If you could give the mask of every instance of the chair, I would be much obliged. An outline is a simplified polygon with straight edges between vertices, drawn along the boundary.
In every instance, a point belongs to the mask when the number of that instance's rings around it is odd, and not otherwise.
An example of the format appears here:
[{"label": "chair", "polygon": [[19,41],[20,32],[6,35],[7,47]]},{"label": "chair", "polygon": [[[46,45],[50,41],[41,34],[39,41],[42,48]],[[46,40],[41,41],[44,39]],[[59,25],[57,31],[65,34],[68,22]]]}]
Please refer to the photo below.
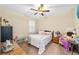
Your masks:
[{"label": "chair", "polygon": [[65,51],[69,51],[69,48],[70,44],[67,40],[66,42],[63,36],[62,35],[59,39],[61,43],[61,45],[63,45]]}]

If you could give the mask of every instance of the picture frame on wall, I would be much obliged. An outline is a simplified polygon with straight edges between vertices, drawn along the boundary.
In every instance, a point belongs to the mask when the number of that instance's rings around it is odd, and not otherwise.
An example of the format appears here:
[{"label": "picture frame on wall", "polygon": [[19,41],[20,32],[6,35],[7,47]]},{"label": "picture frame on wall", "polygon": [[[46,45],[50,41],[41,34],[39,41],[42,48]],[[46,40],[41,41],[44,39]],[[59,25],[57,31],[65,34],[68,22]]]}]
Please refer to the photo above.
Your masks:
[{"label": "picture frame on wall", "polygon": [[2,17],[0,17],[0,27],[2,24]]},{"label": "picture frame on wall", "polygon": [[77,17],[79,20],[79,5],[77,5]]},{"label": "picture frame on wall", "polygon": [[79,21],[79,4],[77,4],[76,7],[75,12],[76,20]]}]

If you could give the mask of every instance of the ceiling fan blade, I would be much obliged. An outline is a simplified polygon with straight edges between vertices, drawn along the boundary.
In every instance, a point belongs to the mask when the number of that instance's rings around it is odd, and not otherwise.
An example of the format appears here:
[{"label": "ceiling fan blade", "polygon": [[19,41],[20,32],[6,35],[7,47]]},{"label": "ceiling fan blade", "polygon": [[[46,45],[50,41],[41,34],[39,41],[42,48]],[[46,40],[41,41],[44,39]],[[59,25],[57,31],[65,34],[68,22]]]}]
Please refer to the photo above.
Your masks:
[{"label": "ceiling fan blade", "polygon": [[45,16],[43,15],[45,14],[41,13],[42,16]]},{"label": "ceiling fan blade", "polygon": [[39,13],[37,13],[37,12],[33,14],[35,15]]},{"label": "ceiling fan blade", "polygon": [[38,11],[35,9],[31,8],[31,10]]},{"label": "ceiling fan blade", "polygon": [[43,10],[43,12],[50,12],[50,10]]}]

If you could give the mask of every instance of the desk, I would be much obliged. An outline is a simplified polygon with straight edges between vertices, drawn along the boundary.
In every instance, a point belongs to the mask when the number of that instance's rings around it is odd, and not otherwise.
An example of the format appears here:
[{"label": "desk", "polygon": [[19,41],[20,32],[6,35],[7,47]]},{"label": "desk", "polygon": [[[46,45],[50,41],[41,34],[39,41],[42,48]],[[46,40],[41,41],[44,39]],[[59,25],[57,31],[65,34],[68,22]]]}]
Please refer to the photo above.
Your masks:
[{"label": "desk", "polygon": [[14,48],[12,51],[5,53],[0,53],[0,55],[25,55],[26,54],[24,50],[15,42],[13,42]]},{"label": "desk", "polygon": [[68,43],[72,44],[71,45],[71,49],[72,53],[73,56],[73,49],[74,45],[77,45],[78,47],[78,54],[79,52],[79,43],[77,43],[74,41]]}]

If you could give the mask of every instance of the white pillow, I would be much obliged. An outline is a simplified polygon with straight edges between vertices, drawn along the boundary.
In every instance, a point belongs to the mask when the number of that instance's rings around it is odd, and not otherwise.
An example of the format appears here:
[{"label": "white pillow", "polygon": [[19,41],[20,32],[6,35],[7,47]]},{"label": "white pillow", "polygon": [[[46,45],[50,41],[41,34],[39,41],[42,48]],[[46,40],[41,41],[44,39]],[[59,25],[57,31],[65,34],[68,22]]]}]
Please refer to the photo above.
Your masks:
[{"label": "white pillow", "polygon": [[43,34],[45,32],[43,31],[39,31],[39,34]]},{"label": "white pillow", "polygon": [[39,31],[39,34],[51,35],[53,33],[49,32]]}]

